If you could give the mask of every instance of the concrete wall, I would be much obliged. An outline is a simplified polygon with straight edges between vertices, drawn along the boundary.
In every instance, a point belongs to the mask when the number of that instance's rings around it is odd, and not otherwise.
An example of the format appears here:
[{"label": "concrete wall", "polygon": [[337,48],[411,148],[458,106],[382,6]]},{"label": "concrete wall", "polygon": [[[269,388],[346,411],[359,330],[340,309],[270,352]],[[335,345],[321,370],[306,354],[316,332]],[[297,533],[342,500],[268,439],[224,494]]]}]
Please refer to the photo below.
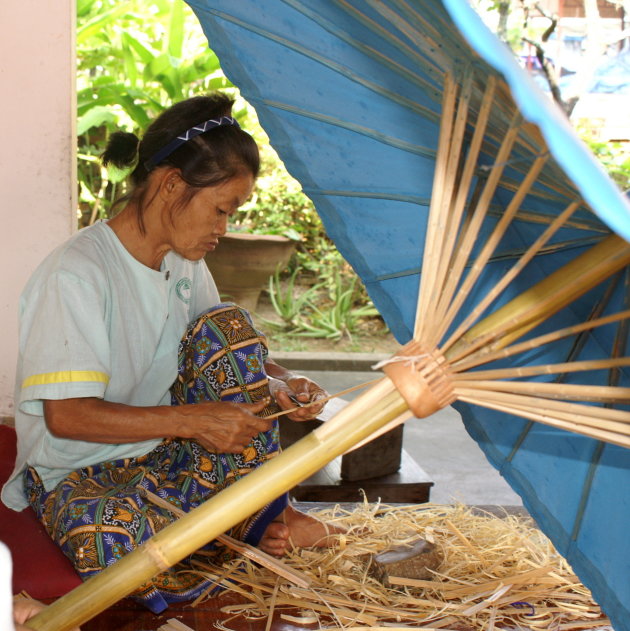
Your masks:
[{"label": "concrete wall", "polygon": [[74,35],[75,13],[74,0],[1,0],[0,5],[0,22],[2,29],[0,40],[0,84],[2,88],[0,107],[0,266],[2,273],[0,307],[0,417],[13,415],[13,390],[17,352],[17,310],[19,294],[34,268],[49,251],[73,232],[76,222],[75,179],[75,56]]}]

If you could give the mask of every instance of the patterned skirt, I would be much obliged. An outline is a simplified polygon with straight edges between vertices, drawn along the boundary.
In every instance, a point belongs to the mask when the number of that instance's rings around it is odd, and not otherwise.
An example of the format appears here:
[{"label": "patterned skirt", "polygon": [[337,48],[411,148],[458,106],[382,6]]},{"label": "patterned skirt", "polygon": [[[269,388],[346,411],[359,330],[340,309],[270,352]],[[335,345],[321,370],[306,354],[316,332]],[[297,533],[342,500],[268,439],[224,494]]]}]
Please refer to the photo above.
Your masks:
[{"label": "patterned skirt", "polygon": [[[173,521],[175,517],[170,511],[154,504],[147,497],[147,490],[185,511],[189,511],[276,455],[279,449],[278,424],[274,420],[272,429],[256,436],[241,454],[220,454],[209,452],[194,440],[168,439],[144,456],[101,463],[74,471],[49,492],[45,491],[36,471],[30,467],[25,473],[25,483],[29,502],[52,537],[59,545],[84,580],[112,564]],[[171,389],[173,405],[211,400],[216,401],[256,402],[269,395],[268,380],[263,367],[267,352],[265,337],[256,331],[247,312],[231,304],[222,304],[210,310],[189,326],[180,344],[178,376]],[[169,603],[193,599],[211,587],[211,583],[191,570],[195,554],[166,571],[161,573],[137,589],[132,595],[157,614],[166,609]],[[283,511],[287,504],[287,496],[283,495],[232,529],[228,534],[253,545],[258,544],[269,523]],[[217,564],[229,559],[233,553],[212,541],[201,551],[205,562],[210,557]],[[271,403],[260,416],[277,412],[276,403]]]}]

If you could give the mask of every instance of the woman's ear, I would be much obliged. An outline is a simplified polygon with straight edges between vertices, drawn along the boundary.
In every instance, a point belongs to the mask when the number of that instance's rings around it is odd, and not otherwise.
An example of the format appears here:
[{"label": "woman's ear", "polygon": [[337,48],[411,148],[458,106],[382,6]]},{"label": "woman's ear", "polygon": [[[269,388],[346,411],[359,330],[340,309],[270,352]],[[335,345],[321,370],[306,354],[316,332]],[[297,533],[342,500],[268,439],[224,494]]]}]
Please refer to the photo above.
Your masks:
[{"label": "woman's ear", "polygon": [[184,184],[178,169],[172,168],[167,168],[161,175],[161,180],[159,186],[160,195],[165,199],[179,193]]}]

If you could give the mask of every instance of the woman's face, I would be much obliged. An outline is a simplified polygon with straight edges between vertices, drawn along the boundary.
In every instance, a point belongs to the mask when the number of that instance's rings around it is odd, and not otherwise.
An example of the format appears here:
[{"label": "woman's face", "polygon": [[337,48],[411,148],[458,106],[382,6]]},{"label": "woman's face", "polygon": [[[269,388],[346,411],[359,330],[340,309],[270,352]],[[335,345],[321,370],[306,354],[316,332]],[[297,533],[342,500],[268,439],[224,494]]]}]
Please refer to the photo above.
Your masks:
[{"label": "woman's face", "polygon": [[183,207],[171,212],[170,247],[181,256],[189,260],[199,260],[208,252],[214,250],[220,237],[226,233],[229,219],[250,196],[254,185],[254,177],[248,173],[242,173],[216,186],[202,189]]}]

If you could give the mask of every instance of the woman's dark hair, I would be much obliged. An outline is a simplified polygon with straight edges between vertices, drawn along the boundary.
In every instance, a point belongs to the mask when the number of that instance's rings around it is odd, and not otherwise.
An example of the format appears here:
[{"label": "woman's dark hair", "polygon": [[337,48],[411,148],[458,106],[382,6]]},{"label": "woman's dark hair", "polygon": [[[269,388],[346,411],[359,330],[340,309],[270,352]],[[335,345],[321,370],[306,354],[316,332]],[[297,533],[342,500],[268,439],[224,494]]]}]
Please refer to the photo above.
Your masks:
[{"label": "woman's dark hair", "polygon": [[252,137],[236,125],[222,125],[190,139],[158,163],[147,168],[147,163],[164,147],[179,135],[193,127],[211,119],[230,115],[234,100],[228,96],[218,92],[205,96],[197,96],[175,104],[158,116],[150,125],[141,141],[132,133],[116,132],[111,135],[101,159],[104,165],[112,164],[121,169],[128,168],[138,161],[130,176],[133,186],[129,193],[116,201],[115,205],[132,200],[137,202],[139,225],[144,232],[142,216],[147,188],[146,184],[150,175],[155,169],[166,166],[179,169],[182,178],[189,187],[180,204],[185,205],[201,188],[217,185],[241,173],[249,173],[255,178],[259,174],[260,162],[258,148]]}]

